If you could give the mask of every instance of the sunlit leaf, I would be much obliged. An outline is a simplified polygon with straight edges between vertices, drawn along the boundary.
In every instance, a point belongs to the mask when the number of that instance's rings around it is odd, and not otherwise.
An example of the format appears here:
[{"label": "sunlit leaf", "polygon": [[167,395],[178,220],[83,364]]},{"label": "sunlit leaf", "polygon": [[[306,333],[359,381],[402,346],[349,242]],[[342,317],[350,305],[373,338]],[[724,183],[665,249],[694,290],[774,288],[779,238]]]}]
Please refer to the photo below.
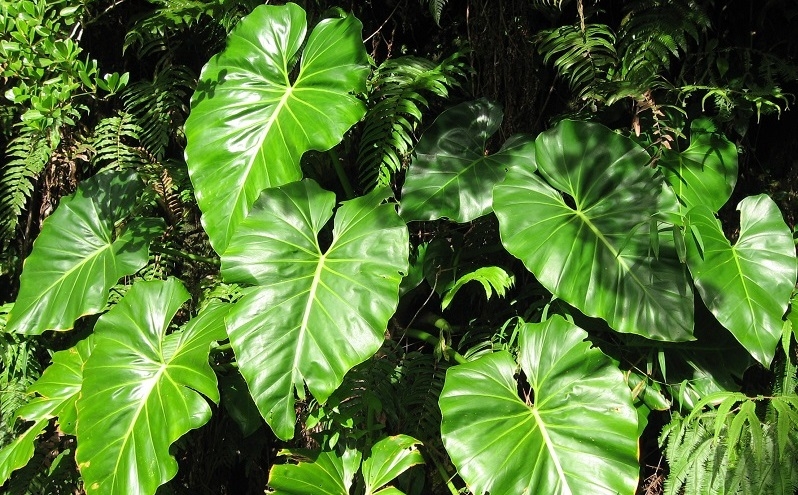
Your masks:
[{"label": "sunlit leaf", "polygon": [[190,295],[178,280],[171,278],[165,281],[137,282],[120,302],[98,320],[95,329],[95,346],[84,367],[84,380],[77,406],[78,417],[77,430],[78,445],[76,457],[88,495],[121,495],[154,494],[158,488],[177,473],[177,463],[170,451],[171,444],[187,432],[206,423],[211,418],[211,409],[203,395],[217,403],[219,399],[216,377],[208,362],[211,341],[225,338],[223,319],[229,308],[224,304],[213,304],[186,325],[184,330],[166,335],[170,321]]},{"label": "sunlit leaf", "polygon": [[661,176],[648,166],[649,157],[640,146],[600,125],[583,122],[565,121],[537,137],[534,162],[521,164],[510,170],[504,182],[494,189],[494,209],[499,221],[502,243],[509,252],[523,261],[525,265],[548,290],[587,315],[604,318],[616,331],[638,334],[656,340],[681,341],[693,339],[693,295],[684,266],[680,263],[674,247],[665,237],[660,239],[658,257],[653,254],[649,233],[653,218],[672,202]]},{"label": "sunlit leaf", "polygon": [[332,241],[327,248],[319,238],[319,233],[331,217],[336,195],[321,189],[314,181],[305,180],[265,191],[246,220],[239,227],[222,259],[222,274],[229,281],[258,285],[234,305],[227,321],[227,328],[240,370],[261,413],[279,438],[286,439],[293,437],[295,420],[294,392],[304,393],[305,383],[316,399],[323,403],[341,383],[347,371],[374,354],[382,344],[388,321],[397,307],[399,285],[408,264],[408,230],[392,204],[381,204],[390,194],[389,189],[377,189],[367,196],[344,202],[335,215]]},{"label": "sunlit leaf", "polygon": [[738,170],[737,149],[735,145],[718,133],[714,132],[708,119],[700,119],[693,122],[691,129],[691,141],[689,147],[681,152],[665,150],[657,165],[663,172],[664,176],[684,205],[685,212],[694,206],[705,205],[716,212],[728,201],[737,180]]},{"label": "sunlit leaf", "polygon": [[[587,333],[558,316],[539,324],[525,324],[520,334],[519,363],[529,385],[529,391],[516,382],[518,367],[510,354],[504,351],[488,355],[472,362],[449,368],[440,400],[442,419],[441,431],[444,444],[461,476],[474,494],[536,494],[611,495],[635,493],[638,478],[637,414],[623,375],[606,355],[586,342]],[[519,390],[528,395],[521,400]]]},{"label": "sunlit leaf", "polygon": [[22,434],[0,450],[0,486],[4,483],[13,471],[26,465],[34,454],[35,440],[44,430],[51,418],[58,416],[60,429],[67,434],[75,434],[75,405],[82,383],[82,368],[91,351],[91,339],[85,339],[73,347],[53,354],[52,363],[29,389],[29,393],[38,394],[31,401],[17,410],[16,415],[25,420],[34,422]]},{"label": "sunlit leaf", "polygon": [[136,272],[147,263],[149,241],[161,231],[163,222],[155,219],[135,219],[117,231],[117,224],[127,216],[143,188],[135,173],[110,171],[101,173],[82,183],[74,195],[63,199],[54,213],[46,219],[30,255],[26,260],[20,280],[20,291],[10,315],[6,331],[27,334],[40,334],[46,330],[70,330],[77,318],[102,311],[107,301],[109,289],[122,277]]},{"label": "sunlit leaf", "polygon": [[769,367],[782,333],[782,318],[787,309],[796,280],[796,261],[795,248],[790,230],[786,225],[776,204],[766,194],[746,198],[737,206],[740,213],[740,228],[738,241],[732,246],[724,234],[721,224],[708,206],[694,207],[688,214],[690,225],[701,233],[704,248],[700,250],[694,238],[688,242],[688,265],[703,301],[715,316],[760,363]]},{"label": "sunlit leaf", "polygon": [[300,158],[308,150],[328,150],[340,141],[346,131],[363,117],[367,107],[351,93],[363,92],[369,70],[366,52],[361,38],[362,24],[353,16],[323,19],[306,39],[307,27],[306,14],[299,6],[290,3],[281,6],[265,5],[259,7],[241,21],[230,35],[226,49],[205,66],[192,101],[192,111],[186,123],[186,160],[198,203],[203,213],[203,223],[215,250],[223,253],[237,225],[243,220],[263,189],[301,179]]}]

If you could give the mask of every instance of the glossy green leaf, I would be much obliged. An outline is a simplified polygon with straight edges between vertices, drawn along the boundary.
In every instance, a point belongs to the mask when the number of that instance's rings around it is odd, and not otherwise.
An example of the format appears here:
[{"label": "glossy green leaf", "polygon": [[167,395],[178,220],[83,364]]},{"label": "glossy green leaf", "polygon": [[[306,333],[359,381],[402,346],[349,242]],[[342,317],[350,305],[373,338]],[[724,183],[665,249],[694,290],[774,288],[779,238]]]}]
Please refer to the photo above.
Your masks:
[{"label": "glossy green leaf", "polygon": [[532,162],[534,155],[534,141],[530,136],[518,135],[511,137],[497,153],[487,154],[487,141],[499,128],[503,115],[500,107],[484,99],[471,102],[465,102],[442,113],[420,139],[406,177],[403,189],[400,213],[406,220],[434,220],[445,217],[458,222],[468,222],[492,211],[492,190],[494,185],[503,179],[507,168],[518,163]]},{"label": "glossy green leaf", "polygon": [[98,320],[95,329],[95,347],[84,367],[84,380],[80,398],[77,403],[78,419],[77,429],[78,445],[76,457],[88,494],[114,495],[154,494],[157,488],[177,474],[177,463],[170,453],[170,445],[188,431],[203,425],[210,419],[211,409],[203,395],[217,403],[219,399],[216,377],[208,362],[211,341],[225,338],[223,318],[230,307],[224,304],[214,304],[188,323],[184,330],[167,335],[168,323],[190,295],[177,279],[163,281],[137,282],[120,302]]},{"label": "glossy green leaf", "polygon": [[10,315],[6,331],[27,334],[40,334],[46,330],[69,330],[80,316],[101,312],[107,302],[109,289],[122,277],[136,272],[147,263],[149,241],[161,231],[162,221],[153,219],[140,219],[126,224],[121,233],[117,233],[115,225],[127,215],[144,187],[134,172],[103,172],[82,183],[74,195],[63,199],[54,213],[45,220],[40,234],[35,241],[32,253],[26,260],[20,280],[20,292]]},{"label": "glossy green leaf", "polygon": [[587,333],[558,316],[539,324],[525,324],[520,333],[519,363],[531,389],[526,400],[519,399],[519,387],[515,378],[518,368],[511,355],[504,351],[488,355],[472,362],[449,368],[440,400],[443,442],[460,475],[474,494],[569,494],[573,495],[634,494],[638,477],[637,414],[623,375],[607,356],[584,340]]},{"label": "glossy green leaf", "polygon": [[[651,339],[675,341],[691,340],[693,327],[693,294],[684,269],[672,245],[660,237],[658,257],[651,248],[649,229],[653,218],[672,202],[672,195],[663,183],[662,177],[648,166],[649,157],[640,146],[600,125],[584,122],[564,121],[554,128],[541,134],[536,140],[535,161],[511,168],[504,182],[494,188],[494,208],[498,217],[502,242],[509,252],[523,261],[525,265],[548,290],[587,315],[604,318],[616,331],[638,334]],[[535,174],[535,164],[542,177]]]},{"label": "glossy green leaf", "polygon": [[743,199],[738,206],[740,213],[740,228],[738,241],[732,246],[725,236],[721,225],[709,207],[701,206],[691,209],[688,216],[691,227],[700,232],[704,249],[700,249],[693,235],[688,243],[688,265],[703,301],[715,316],[756,359],[766,367],[770,365],[782,332],[782,318],[787,309],[796,280],[796,255],[791,233],[786,225],[776,204],[766,194]]},{"label": "glossy green leaf", "polygon": [[[263,189],[298,180],[302,177],[299,158],[308,150],[328,150],[341,140],[345,132],[365,115],[365,105],[350,93],[363,92],[369,71],[366,52],[361,38],[362,24],[353,16],[325,19],[318,24],[306,40],[307,25],[304,11],[294,3],[281,6],[261,5],[240,22],[230,35],[226,49],[204,67],[192,103],[192,111],[186,123],[186,159],[205,227],[215,251],[223,253],[236,226],[243,220]],[[299,68],[294,76],[294,68],[299,58]],[[300,57],[299,51],[304,42],[304,49]]]},{"label": "glossy green leaf", "polygon": [[[421,442],[407,435],[398,435],[384,438],[372,446],[370,454],[365,458],[362,464],[362,471],[365,484],[365,495],[371,495],[376,494],[387,495],[393,487],[383,487],[412,466],[424,464],[424,458],[416,447]],[[392,492],[403,493],[393,488]]]},{"label": "glossy green leaf", "polygon": [[52,363],[31,387],[28,392],[39,394],[27,404],[21,407],[16,413],[18,417],[34,423],[12,442],[0,449],[0,486],[4,483],[13,471],[26,465],[34,453],[35,440],[42,432],[52,418],[59,415],[60,429],[67,434],[74,434],[75,414],[74,405],[81,387],[82,379],[82,368],[91,351],[90,339],[85,339],[72,348],[54,353]]},{"label": "glossy green leaf", "polygon": [[441,301],[441,305],[442,309],[446,309],[463,286],[470,282],[477,282],[481,284],[485,292],[487,300],[492,296],[494,291],[500,297],[504,297],[506,290],[512,287],[514,283],[514,277],[500,267],[494,266],[481,267],[458,278],[451,287],[444,295]]},{"label": "glossy green leaf", "polygon": [[657,165],[685,207],[685,211],[694,206],[705,205],[717,212],[728,200],[736,183],[738,172],[737,147],[722,135],[714,131],[711,122],[707,119],[699,119],[691,124],[691,141],[689,147],[682,152],[665,150]]},{"label": "glossy green leaf", "polygon": [[[275,465],[270,472],[269,484],[277,495],[349,495],[354,478],[361,465],[362,453],[348,448],[343,454],[332,452],[315,452],[302,449],[283,450],[280,454],[290,456],[296,464]],[[423,457],[416,447],[421,443],[405,434],[383,438],[372,446],[369,453],[362,462],[362,472],[365,489],[364,495],[403,495],[398,489],[386,485],[412,466],[425,463]]]},{"label": "glossy green leaf", "polygon": [[317,452],[301,449],[282,450],[279,455],[288,456],[298,464],[282,464],[274,465],[270,472],[269,485],[273,490],[273,495],[349,495],[349,491],[360,464],[362,455],[359,451],[347,449],[342,455],[335,452]]},{"label": "glossy green leaf", "polygon": [[321,403],[340,385],[347,371],[374,354],[382,343],[388,321],[396,309],[399,285],[408,263],[408,230],[392,204],[380,204],[391,195],[389,189],[377,189],[367,196],[344,202],[336,213],[331,244],[326,249],[317,236],[333,214],[335,194],[322,190],[314,181],[306,180],[265,191],[246,220],[239,227],[222,259],[222,272],[227,281],[259,285],[235,304],[227,320],[227,328],[240,370],[262,415],[280,439],[293,437],[295,419],[294,392],[304,393],[304,384]]}]

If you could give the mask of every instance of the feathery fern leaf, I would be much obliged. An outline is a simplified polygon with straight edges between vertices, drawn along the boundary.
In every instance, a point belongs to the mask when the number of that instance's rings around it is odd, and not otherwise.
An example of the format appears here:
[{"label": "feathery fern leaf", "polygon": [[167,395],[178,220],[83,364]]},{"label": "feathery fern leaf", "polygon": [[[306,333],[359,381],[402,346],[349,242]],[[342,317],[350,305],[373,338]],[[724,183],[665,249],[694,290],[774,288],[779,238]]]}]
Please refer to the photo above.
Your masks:
[{"label": "feathery fern leaf", "polygon": [[400,170],[415,141],[414,133],[422,121],[423,113],[429,106],[425,95],[431,94],[441,98],[447,98],[450,89],[459,86],[466,73],[466,66],[458,52],[437,64],[427,59],[415,57],[404,57],[387,60],[375,70],[370,83],[373,89],[370,108],[365,117],[357,162],[359,166],[359,183],[364,190],[369,190],[376,186],[390,183],[393,174]]},{"label": "feathery fern leaf", "polygon": [[570,88],[582,98],[594,98],[598,96],[592,88],[593,84],[600,81],[607,80],[617,64],[616,37],[612,29],[604,24],[586,24],[583,29],[578,25],[568,25],[542,32],[539,50],[544,56],[544,62],[548,63],[551,59],[558,72],[568,83]]},{"label": "feathery fern leaf", "polygon": [[621,54],[621,69],[620,78],[629,81],[638,81],[644,84],[657,74],[669,69],[672,58],[680,58],[682,54],[688,50],[691,38],[695,43],[699,41],[701,33],[709,27],[710,23],[708,16],[696,2],[691,0],[666,1],[662,0],[641,0],[627,4],[626,15],[620,29],[618,38],[619,44],[618,50]]},{"label": "feathery fern leaf", "polygon": [[757,416],[756,403],[766,398],[750,398],[738,393],[721,393],[706,398],[701,402],[705,405],[716,399],[721,401],[717,409],[698,407],[685,418],[675,412],[670,424],[664,428],[660,440],[661,445],[666,445],[664,452],[670,466],[670,474],[665,483],[665,493],[669,495],[702,493],[707,494],[794,493],[798,485],[798,397],[793,393],[768,398],[766,421]]},{"label": "feathery fern leaf", "polygon": [[[214,38],[221,42],[240,18],[252,11],[260,2],[252,0],[149,0],[155,7],[154,11],[136,21],[126,35],[123,49],[136,48],[139,59],[157,52],[165,52],[158,65],[165,68],[172,59],[170,51],[176,46],[174,35],[199,26],[210,27]],[[172,38],[171,44],[163,43],[164,38]]]},{"label": "feathery fern leaf", "polygon": [[103,119],[96,125],[91,146],[94,150],[93,163],[104,168],[118,168],[139,167],[148,161],[137,148],[142,130],[134,121],[133,116],[127,113],[121,113],[116,116]]},{"label": "feathery fern leaf", "polygon": [[436,23],[440,25],[440,20],[442,13],[444,7],[449,0],[420,0],[420,4],[428,3],[429,10],[434,19]]},{"label": "feathery fern leaf", "polygon": [[152,82],[144,80],[132,84],[123,92],[122,97],[125,112],[131,116],[139,129],[138,133],[141,144],[158,160],[162,159],[169,144],[178,138],[188,111],[188,96],[196,85],[196,78],[186,66],[170,66],[156,74]]},{"label": "feathery fern leaf", "polygon": [[53,149],[48,139],[38,133],[32,132],[25,132],[11,141],[7,149],[8,161],[2,170],[0,178],[0,247],[5,248],[14,237],[20,214],[25,210],[32,194],[35,182],[49,160]]}]

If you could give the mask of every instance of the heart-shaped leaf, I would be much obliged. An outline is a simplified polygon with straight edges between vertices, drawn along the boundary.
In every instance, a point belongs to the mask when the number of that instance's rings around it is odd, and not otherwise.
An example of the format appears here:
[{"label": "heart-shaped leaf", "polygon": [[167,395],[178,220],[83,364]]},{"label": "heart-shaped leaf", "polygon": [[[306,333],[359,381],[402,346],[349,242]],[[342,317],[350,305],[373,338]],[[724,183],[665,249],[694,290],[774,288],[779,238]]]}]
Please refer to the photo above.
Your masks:
[{"label": "heart-shaped leaf", "polygon": [[16,414],[23,419],[34,422],[30,427],[12,442],[0,450],[0,486],[4,483],[13,471],[26,465],[33,455],[35,439],[41,434],[51,418],[59,416],[60,429],[67,434],[75,434],[75,405],[82,382],[82,368],[91,351],[91,339],[85,339],[73,347],[53,354],[52,363],[29,389],[29,393],[39,394],[27,404],[18,409]]},{"label": "heart-shaped leaf", "polygon": [[715,131],[709,119],[698,119],[691,126],[691,141],[689,147],[681,153],[674,151],[665,151],[658,163],[666,179],[684,205],[685,212],[694,206],[705,205],[717,212],[728,200],[736,183],[738,173],[737,146]]},{"label": "heart-shaped leaf", "polygon": [[122,277],[136,272],[147,263],[149,241],[161,231],[162,222],[155,219],[142,219],[130,222],[118,236],[114,226],[127,215],[143,188],[135,173],[109,171],[98,174],[82,183],[74,195],[63,199],[53,214],[45,220],[40,234],[35,241],[32,253],[26,260],[20,280],[20,292],[10,315],[6,331],[27,334],[40,334],[46,330],[69,330],[80,316],[96,313],[102,310],[107,302],[109,289]]},{"label": "heart-shaped leaf", "polygon": [[78,419],[77,429],[78,445],[76,456],[88,494],[115,495],[155,494],[157,488],[177,474],[177,463],[169,451],[171,444],[189,430],[203,425],[210,419],[211,409],[201,393],[215,402],[219,400],[216,377],[208,362],[210,342],[225,338],[223,319],[230,306],[224,304],[211,305],[180,332],[166,334],[170,321],[190,295],[177,279],[163,281],[137,282],[120,302],[99,319],[95,327],[95,346],[84,367],[81,396],[77,403]]},{"label": "heart-shaped leaf", "polygon": [[[299,463],[275,465],[270,472],[269,484],[277,495],[348,495],[355,476],[361,465],[362,453],[348,448],[342,455],[332,452],[315,452],[299,449],[281,451],[281,454],[290,456]],[[365,489],[364,495],[404,495],[401,491],[387,484],[412,466],[425,463],[423,457],[417,448],[419,441],[406,435],[398,435],[381,439],[371,447],[370,452],[362,462],[362,472]]]},{"label": "heart-shaped leaf", "polygon": [[708,206],[697,206],[688,212],[689,225],[700,237],[699,241],[694,233],[688,245],[688,265],[703,301],[715,316],[760,363],[767,367],[773,359],[782,331],[782,318],[787,308],[796,280],[796,262],[795,247],[790,230],[786,225],[776,204],[766,194],[743,199],[738,206],[740,213],[740,229],[738,241],[732,246],[724,235],[721,225]]},{"label": "heart-shaped leaf", "polygon": [[469,488],[474,494],[571,494],[575,495],[634,494],[638,477],[637,414],[623,375],[607,356],[584,340],[588,334],[559,316],[540,324],[525,324],[520,334],[520,364],[531,389],[526,400],[520,400],[516,378],[517,366],[510,354],[504,351],[488,355],[475,361],[448,368],[440,402],[443,419],[441,429],[444,445]]},{"label": "heart-shaped leaf", "polygon": [[[648,166],[649,157],[640,146],[598,124],[582,122],[564,121],[554,128],[541,134],[536,141],[534,162],[520,164],[510,170],[504,182],[496,186],[494,193],[494,207],[499,221],[502,243],[509,252],[523,261],[526,266],[549,291],[586,314],[603,318],[617,331],[638,334],[652,339],[675,341],[691,340],[693,325],[693,294],[684,269],[672,247],[661,241],[658,249],[652,249],[650,225],[672,194],[663,183],[662,177]],[[543,178],[534,173],[535,165]]]},{"label": "heart-shaped leaf", "polygon": [[494,185],[502,180],[508,167],[521,162],[532,162],[534,155],[534,141],[530,136],[518,135],[511,137],[499,151],[491,155],[486,154],[487,141],[499,128],[503,115],[500,107],[484,99],[466,102],[444,111],[423,135],[418,144],[403,187],[400,213],[406,220],[434,220],[445,217],[458,222],[468,222],[492,211],[492,190]]},{"label": "heart-shaped leaf", "polygon": [[240,370],[262,415],[280,439],[293,437],[295,419],[294,390],[303,393],[306,382],[311,393],[322,403],[340,385],[347,371],[374,354],[382,344],[388,321],[396,309],[399,285],[408,263],[408,229],[391,204],[380,204],[391,195],[388,189],[378,189],[366,196],[343,203],[336,214],[332,242],[326,250],[317,236],[332,215],[335,194],[322,190],[314,181],[306,180],[265,191],[246,220],[239,227],[222,259],[222,273],[228,281],[255,284],[259,286],[236,303],[227,320],[227,328]]},{"label": "heart-shaped leaf", "polygon": [[263,189],[301,179],[300,158],[308,150],[328,150],[341,140],[345,132],[365,115],[365,105],[350,93],[365,91],[368,72],[367,55],[361,38],[362,24],[353,16],[325,19],[318,24],[307,39],[295,77],[293,73],[300,48],[305,42],[307,28],[305,12],[297,5],[290,3],[282,6],[260,6],[240,22],[230,35],[226,49],[206,65],[201,74],[190,115],[186,123],[186,159],[205,228],[217,253],[223,253],[235,228],[247,215],[249,209]]}]

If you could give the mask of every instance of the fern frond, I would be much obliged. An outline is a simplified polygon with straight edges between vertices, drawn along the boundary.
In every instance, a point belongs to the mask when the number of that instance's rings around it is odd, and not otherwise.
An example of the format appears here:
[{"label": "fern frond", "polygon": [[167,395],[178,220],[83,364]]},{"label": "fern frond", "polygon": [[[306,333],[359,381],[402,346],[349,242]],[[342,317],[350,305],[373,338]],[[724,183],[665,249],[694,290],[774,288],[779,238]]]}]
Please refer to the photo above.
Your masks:
[{"label": "fern frond", "polygon": [[655,75],[667,70],[673,58],[678,58],[689,49],[690,40],[698,42],[702,32],[709,28],[710,22],[708,16],[697,2],[690,0],[667,1],[663,0],[641,0],[627,3],[626,14],[620,28],[618,37],[621,66],[620,78],[627,81],[638,81],[643,83]]},{"label": "fern frond", "polygon": [[[149,0],[155,6],[154,10],[136,21],[126,34],[123,47],[125,51],[132,47],[137,49],[137,54],[140,58],[158,51],[168,52],[169,48],[159,42],[165,38],[174,39],[176,34],[205,25],[219,26],[221,30],[213,36],[221,41],[241,17],[252,11],[260,2],[253,0]],[[167,62],[172,60],[168,53],[158,65],[165,68]]]},{"label": "fern frond", "polygon": [[[663,431],[660,442],[667,445],[664,452],[670,466],[670,474],[665,484],[665,494],[693,493],[712,494],[793,493],[798,485],[798,397],[794,394],[779,395],[768,398],[750,398],[738,393],[723,393],[716,396],[723,399],[717,409],[697,407],[686,419],[675,413],[671,422]],[[768,400],[766,419],[762,420],[757,413],[756,402]]]},{"label": "fern frond", "polygon": [[397,396],[396,402],[400,405],[398,417],[399,421],[397,425],[398,430],[406,433],[422,441],[428,447],[440,446],[440,428],[441,414],[438,401],[443,385],[446,371],[449,366],[447,362],[436,359],[434,355],[413,351],[404,355],[398,367]]},{"label": "fern frond", "polygon": [[122,113],[116,116],[103,119],[95,126],[91,147],[94,151],[93,163],[103,168],[118,168],[139,167],[148,161],[137,148],[142,130],[135,122],[132,115],[126,113]]},{"label": "fern frond", "polygon": [[428,4],[429,11],[436,23],[436,24],[440,25],[440,20],[442,13],[444,7],[449,0],[420,0],[421,5]]},{"label": "fern frond", "polygon": [[159,160],[163,157],[168,145],[177,139],[188,111],[188,98],[196,83],[195,75],[187,67],[178,65],[169,67],[157,73],[151,82],[143,80],[130,85],[122,94],[122,98],[125,112],[131,116],[139,129],[138,136],[142,145]]},{"label": "fern frond", "polygon": [[[30,398],[26,391],[42,373],[41,366],[35,356],[38,349],[37,341],[33,338],[18,336],[14,334],[0,333],[0,426],[0,445],[6,445],[18,432],[14,429],[17,409],[28,402]],[[4,305],[0,310],[6,313],[10,310],[10,305]]]},{"label": "fern frond", "polygon": [[439,63],[416,57],[404,57],[387,60],[375,70],[370,82],[372,88],[370,108],[365,117],[357,161],[359,168],[359,183],[364,190],[369,190],[376,186],[390,183],[393,175],[400,170],[415,142],[415,132],[422,121],[423,113],[429,106],[427,94],[447,99],[450,89],[460,85],[466,74],[467,69],[461,53],[457,52]]},{"label": "fern frond", "polygon": [[388,422],[396,424],[396,417],[392,416],[398,409],[397,395],[394,386],[396,381],[398,353],[401,351],[391,342],[386,342],[382,349],[373,357],[348,372],[342,384],[328,399],[324,405],[313,402],[307,427],[316,432],[314,436],[327,448],[332,448],[341,440],[346,440],[347,432],[356,431],[360,434],[357,438],[349,438],[350,441],[362,441],[360,435],[371,435],[383,429]]},{"label": "fern frond", "polygon": [[596,97],[591,86],[598,81],[607,80],[617,64],[616,37],[612,29],[604,24],[586,24],[583,29],[578,25],[568,25],[542,32],[538,50],[543,56],[546,63],[552,60],[555,67],[560,76],[568,82],[570,88],[582,98]]},{"label": "fern frond", "polygon": [[4,246],[14,238],[20,215],[25,210],[33,192],[34,185],[50,158],[53,148],[47,138],[38,133],[26,132],[17,137],[10,142],[7,149],[8,161],[3,168],[0,178],[0,246]]}]

